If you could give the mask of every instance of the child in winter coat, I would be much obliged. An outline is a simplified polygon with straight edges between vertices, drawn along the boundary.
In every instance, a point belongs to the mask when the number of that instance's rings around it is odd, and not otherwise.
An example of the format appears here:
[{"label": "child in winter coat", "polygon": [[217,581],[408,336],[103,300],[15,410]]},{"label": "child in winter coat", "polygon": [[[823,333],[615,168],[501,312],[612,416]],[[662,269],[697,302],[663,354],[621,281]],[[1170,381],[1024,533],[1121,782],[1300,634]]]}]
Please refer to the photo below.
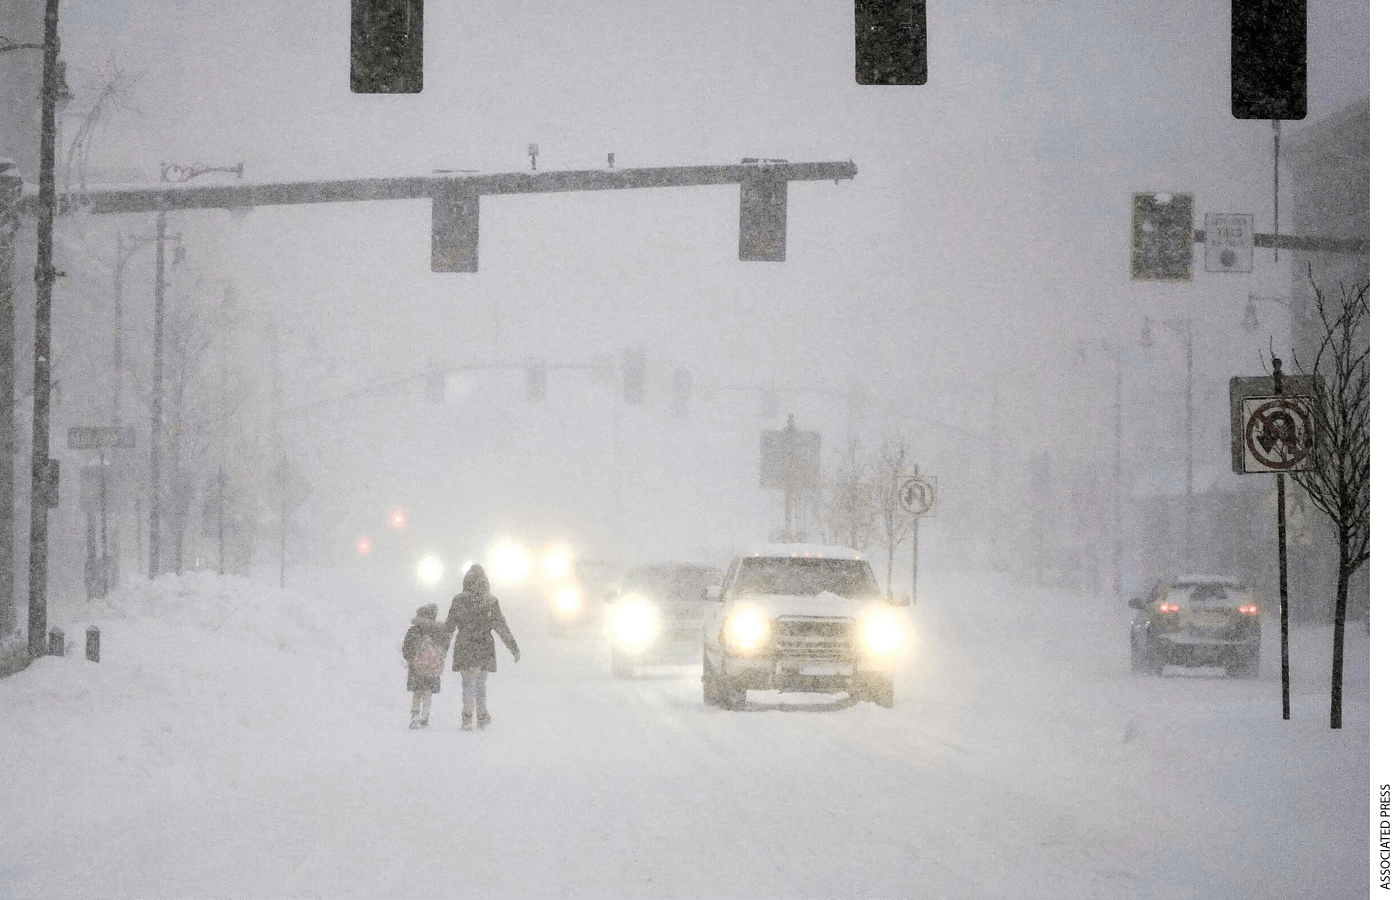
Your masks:
[{"label": "child in winter coat", "polygon": [[402,649],[403,656],[408,665],[407,689],[412,692],[410,730],[428,726],[432,695],[440,691],[440,675],[444,667],[450,637],[444,624],[436,621],[437,604],[429,603],[419,608],[404,638]]}]

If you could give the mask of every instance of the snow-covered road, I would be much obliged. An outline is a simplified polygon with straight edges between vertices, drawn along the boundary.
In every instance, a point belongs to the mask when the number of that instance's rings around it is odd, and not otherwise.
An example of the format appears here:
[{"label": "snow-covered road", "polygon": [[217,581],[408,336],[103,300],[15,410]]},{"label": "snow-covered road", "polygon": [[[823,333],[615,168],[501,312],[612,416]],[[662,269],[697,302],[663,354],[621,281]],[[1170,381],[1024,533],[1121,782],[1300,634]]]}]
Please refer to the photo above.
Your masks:
[{"label": "snow-covered road", "polygon": [[753,692],[750,711],[726,712],[701,705],[698,669],[621,682],[609,676],[603,642],[554,640],[506,597],[524,655],[489,681],[493,726],[483,734],[455,729],[460,684],[445,677],[429,731],[410,732],[397,645],[418,597],[385,603],[385,588],[335,575],[306,573],[293,593],[200,574],[136,589],[98,610],[69,609],[70,636],[92,620],[103,626],[104,660],[44,659],[0,685],[0,896],[188,895],[649,897],[858,896],[945,897],[1348,897],[1364,893],[1368,726],[1365,630],[1352,630],[1346,730],[1326,729],[1327,630],[1295,628],[1293,722],[1279,722],[1276,630],[1267,622],[1264,676],[1253,682],[1195,672],[1155,680],[1126,673],[1126,609],[1114,602],[1028,588],[991,576],[937,577],[914,612],[921,635],[899,680],[897,708]]}]

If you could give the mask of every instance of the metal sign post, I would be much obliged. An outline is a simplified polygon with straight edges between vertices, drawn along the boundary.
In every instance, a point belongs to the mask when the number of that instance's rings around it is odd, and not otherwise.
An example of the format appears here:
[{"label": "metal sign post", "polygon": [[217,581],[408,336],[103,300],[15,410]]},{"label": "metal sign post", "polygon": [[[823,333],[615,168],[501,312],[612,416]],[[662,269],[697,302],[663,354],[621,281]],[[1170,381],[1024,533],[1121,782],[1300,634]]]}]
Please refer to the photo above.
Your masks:
[{"label": "metal sign post", "polygon": [[1312,402],[1316,383],[1312,376],[1283,376],[1281,359],[1273,357],[1271,377],[1231,378],[1230,383],[1233,469],[1238,474],[1273,472],[1276,478],[1277,528],[1279,567],[1279,594],[1282,719],[1290,719],[1290,681],[1288,627],[1287,529],[1285,475],[1289,472],[1310,469],[1316,431]]},{"label": "metal sign post", "polygon": [[130,449],[135,447],[135,429],[131,427],[92,426],[68,428],[67,445],[70,450],[99,450],[99,465],[82,468],[80,484],[80,503],[87,515],[87,549],[85,576],[88,600],[107,596],[111,586],[112,561],[109,553],[107,511],[108,479],[107,450],[112,449]]},{"label": "metal sign post", "polygon": [[911,590],[911,603],[917,603],[918,562],[919,556],[919,522],[921,517],[931,511],[936,499],[936,477],[932,484],[927,480],[919,476],[918,468],[915,464],[912,476],[901,478],[897,486],[897,493],[901,510],[913,517],[912,543]]}]

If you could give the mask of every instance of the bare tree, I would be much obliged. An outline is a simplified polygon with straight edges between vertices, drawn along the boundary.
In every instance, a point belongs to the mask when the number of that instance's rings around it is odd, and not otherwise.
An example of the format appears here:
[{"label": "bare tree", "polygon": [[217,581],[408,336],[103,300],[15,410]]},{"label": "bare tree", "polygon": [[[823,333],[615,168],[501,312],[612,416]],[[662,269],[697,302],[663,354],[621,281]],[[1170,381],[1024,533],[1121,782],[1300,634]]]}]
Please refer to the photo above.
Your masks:
[{"label": "bare tree", "polygon": [[1314,412],[1316,427],[1312,469],[1293,473],[1293,478],[1334,524],[1338,553],[1338,568],[1335,603],[1331,708],[1331,728],[1341,728],[1341,713],[1344,628],[1350,576],[1369,558],[1369,297],[1369,284],[1339,284],[1338,302],[1332,305],[1314,281],[1315,307],[1322,329],[1322,339],[1308,367],[1294,355],[1298,369],[1317,378]]},{"label": "bare tree", "polygon": [[871,465],[866,459],[858,438],[853,436],[848,439],[845,449],[839,455],[828,495],[822,498],[819,520],[824,532],[824,540],[864,551],[870,544],[875,517],[875,486],[871,473]]},{"label": "bare tree", "polygon": [[907,437],[900,432],[891,432],[884,437],[875,465],[873,490],[877,525],[875,540],[887,549],[886,586],[887,595],[892,591],[893,557],[896,551],[909,534],[911,520],[901,511],[898,493],[898,479],[910,462],[910,450]]}]

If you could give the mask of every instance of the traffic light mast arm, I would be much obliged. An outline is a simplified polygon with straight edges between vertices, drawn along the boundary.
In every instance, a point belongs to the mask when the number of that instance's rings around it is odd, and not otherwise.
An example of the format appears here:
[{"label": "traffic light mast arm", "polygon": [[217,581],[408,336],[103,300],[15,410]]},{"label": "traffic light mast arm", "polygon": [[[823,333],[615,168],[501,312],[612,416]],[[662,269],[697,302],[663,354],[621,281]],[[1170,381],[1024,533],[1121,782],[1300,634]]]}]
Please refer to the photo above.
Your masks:
[{"label": "traffic light mast arm", "polygon": [[[168,210],[228,208],[378,200],[426,199],[444,195],[496,195],[734,184],[758,177],[786,181],[837,181],[854,178],[858,170],[853,162],[828,162],[721,165],[484,174],[459,174],[226,185],[172,184],[148,187],[115,187],[67,195],[61,199],[64,210],[86,205],[93,214],[132,213]],[[26,190],[25,206],[32,206],[37,199]]]},{"label": "traffic light mast arm", "polygon": [[[1355,253],[1369,253],[1369,241],[1363,238],[1354,239],[1263,233],[1254,233],[1254,246],[1264,248],[1310,252]],[[1194,232],[1194,243],[1206,243],[1206,231],[1197,228]]]},{"label": "traffic light mast arm", "polygon": [[407,386],[422,383],[432,377],[461,372],[503,370],[527,370],[533,368],[560,370],[592,370],[598,367],[591,364],[508,362],[470,364],[435,368],[429,371],[417,373],[379,383],[343,394],[312,401],[290,408],[285,412],[289,416],[312,412],[331,405],[378,396],[390,395]]}]

